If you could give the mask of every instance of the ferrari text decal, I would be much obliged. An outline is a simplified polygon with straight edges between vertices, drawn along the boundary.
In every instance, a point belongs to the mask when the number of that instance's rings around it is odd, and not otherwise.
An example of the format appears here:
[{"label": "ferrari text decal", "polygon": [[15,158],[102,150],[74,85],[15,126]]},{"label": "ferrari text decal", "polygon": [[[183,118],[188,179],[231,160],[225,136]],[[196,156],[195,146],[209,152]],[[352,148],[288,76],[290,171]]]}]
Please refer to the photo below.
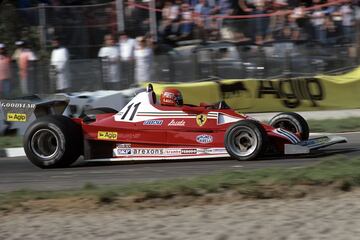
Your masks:
[{"label": "ferrari text decal", "polygon": [[18,122],[25,122],[27,121],[27,117],[26,114],[20,113],[7,113],[7,121]]},{"label": "ferrari text decal", "polygon": [[163,124],[163,120],[147,120],[143,122],[143,125],[162,125]]},{"label": "ferrari text decal", "polygon": [[174,120],[170,120],[172,121],[167,125],[170,126],[185,126],[186,122],[183,120],[179,120],[177,121],[173,119]]},{"label": "ferrari text decal", "polygon": [[98,131],[97,139],[98,137],[98,139],[107,140],[116,140],[117,138],[117,134],[118,136],[117,132],[112,132],[102,131]]},{"label": "ferrari text decal", "polygon": [[203,134],[204,135],[200,135],[196,137],[196,141],[199,143],[204,144],[212,143],[213,142],[213,138],[212,136]]},{"label": "ferrari text decal", "polygon": [[196,121],[197,125],[201,127],[202,126],[206,123],[207,119],[207,116],[204,114],[200,114],[196,116]]}]

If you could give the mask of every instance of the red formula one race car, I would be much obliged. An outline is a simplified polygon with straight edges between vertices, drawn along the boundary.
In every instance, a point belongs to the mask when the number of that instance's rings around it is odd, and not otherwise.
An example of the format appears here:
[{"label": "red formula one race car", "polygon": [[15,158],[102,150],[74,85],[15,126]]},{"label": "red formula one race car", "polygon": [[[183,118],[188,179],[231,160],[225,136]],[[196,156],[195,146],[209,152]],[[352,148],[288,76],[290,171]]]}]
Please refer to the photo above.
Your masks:
[{"label": "red formula one race car", "polygon": [[70,118],[60,115],[50,115],[38,118],[28,128],[24,136],[24,147],[26,154],[30,161],[41,168],[64,167],[71,165],[83,154],[85,159],[120,160],[132,161],[143,160],[192,159],[230,157],[240,160],[252,160],[267,154],[306,154],[312,150],[338,143],[346,142],[346,138],[334,136],[326,136],[309,140],[309,128],[306,121],[299,115],[295,113],[281,113],[274,117],[269,124],[262,123],[247,116],[239,114],[228,107],[224,101],[210,106],[164,106],[156,103],[156,97],[150,84],[147,90],[138,94],[119,112],[106,108],[93,109],[80,118]]}]

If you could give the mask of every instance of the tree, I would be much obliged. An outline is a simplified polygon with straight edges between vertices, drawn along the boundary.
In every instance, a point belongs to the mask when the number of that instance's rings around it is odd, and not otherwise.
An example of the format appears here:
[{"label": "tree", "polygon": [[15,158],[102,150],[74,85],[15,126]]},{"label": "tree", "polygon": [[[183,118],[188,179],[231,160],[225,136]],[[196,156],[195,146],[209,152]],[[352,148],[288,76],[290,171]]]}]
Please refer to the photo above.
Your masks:
[{"label": "tree", "polygon": [[25,13],[26,9],[22,10],[18,10],[15,5],[14,1],[6,0],[1,2],[0,7],[0,42],[6,44],[7,48],[11,53],[15,47],[14,42],[20,40],[24,40],[28,42],[31,46],[33,48],[37,50],[39,49],[39,38],[38,31],[36,26],[32,26],[28,24],[24,20],[23,14]]}]

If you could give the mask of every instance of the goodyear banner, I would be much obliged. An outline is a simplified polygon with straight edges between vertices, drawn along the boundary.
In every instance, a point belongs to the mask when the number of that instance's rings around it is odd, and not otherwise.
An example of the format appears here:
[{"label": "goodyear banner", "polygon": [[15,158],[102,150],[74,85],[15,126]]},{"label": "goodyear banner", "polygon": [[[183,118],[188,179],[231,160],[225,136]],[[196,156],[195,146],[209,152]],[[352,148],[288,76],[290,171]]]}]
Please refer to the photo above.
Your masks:
[{"label": "goodyear banner", "polygon": [[30,118],[36,106],[35,104],[23,101],[17,101],[5,100],[1,100],[0,105],[3,111],[5,121],[12,122],[27,122]]},{"label": "goodyear banner", "polygon": [[202,102],[209,103],[214,103],[224,99],[228,105],[234,109],[241,112],[260,112],[283,111],[300,111],[323,110],[339,109],[360,108],[360,67],[351,72],[345,74],[334,76],[321,75],[313,77],[293,78],[287,78],[268,80],[245,79],[241,80],[224,80],[212,82],[183,83],[163,84],[153,83],[155,92],[159,95],[165,87],[177,87],[182,93],[184,98],[184,102],[190,104],[198,104]]}]

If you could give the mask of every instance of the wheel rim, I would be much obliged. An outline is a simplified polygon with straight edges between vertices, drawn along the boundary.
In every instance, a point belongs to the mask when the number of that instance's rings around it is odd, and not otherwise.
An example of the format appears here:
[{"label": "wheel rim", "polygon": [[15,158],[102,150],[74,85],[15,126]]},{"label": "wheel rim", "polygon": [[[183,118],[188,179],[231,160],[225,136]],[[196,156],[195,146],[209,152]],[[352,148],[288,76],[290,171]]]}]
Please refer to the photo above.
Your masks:
[{"label": "wheel rim", "polygon": [[252,129],[248,128],[241,128],[234,130],[234,131],[232,135],[232,142],[230,145],[231,150],[237,155],[241,157],[245,157],[251,155],[256,149],[258,145],[258,139],[256,133]]},{"label": "wheel rim", "polygon": [[32,137],[30,143],[30,145],[32,152],[40,158],[46,160],[50,159],[55,156],[58,151],[59,147],[59,140],[56,134],[52,131],[48,129],[39,129]]},{"label": "wheel rim", "polygon": [[298,129],[298,126],[291,121],[285,120],[280,120],[282,121],[275,122],[273,125],[274,128],[280,128],[288,131],[294,133],[300,132],[300,129]]}]

